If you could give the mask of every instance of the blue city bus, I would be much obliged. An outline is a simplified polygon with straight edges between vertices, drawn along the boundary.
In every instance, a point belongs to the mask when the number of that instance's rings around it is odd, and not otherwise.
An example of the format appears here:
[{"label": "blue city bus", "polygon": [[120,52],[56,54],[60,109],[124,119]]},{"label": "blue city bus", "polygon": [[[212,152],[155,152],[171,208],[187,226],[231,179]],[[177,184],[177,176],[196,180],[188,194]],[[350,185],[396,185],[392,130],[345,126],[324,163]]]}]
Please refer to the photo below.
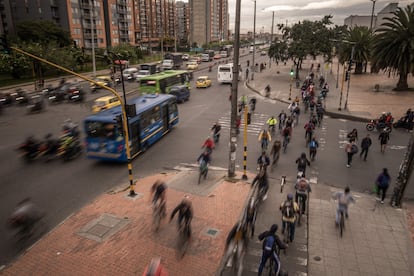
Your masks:
[{"label": "blue city bus", "polygon": [[[134,158],[165,135],[179,122],[179,118],[175,95],[163,94],[156,95],[152,94],[148,94],[132,99],[127,100],[127,105],[131,106],[135,105],[135,112],[128,114],[129,134],[131,158]],[[122,113],[121,106],[117,106],[87,117],[84,121],[84,128],[86,135],[86,150],[88,158],[93,159],[108,161],[127,162],[127,157],[122,124]]]}]

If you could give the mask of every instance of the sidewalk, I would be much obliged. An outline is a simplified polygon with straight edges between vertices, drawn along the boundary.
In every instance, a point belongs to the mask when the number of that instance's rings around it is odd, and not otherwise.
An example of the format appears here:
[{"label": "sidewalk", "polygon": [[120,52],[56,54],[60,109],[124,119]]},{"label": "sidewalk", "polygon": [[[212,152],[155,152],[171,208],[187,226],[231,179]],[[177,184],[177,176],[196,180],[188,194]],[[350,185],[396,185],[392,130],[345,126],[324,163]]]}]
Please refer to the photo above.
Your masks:
[{"label": "sidewalk", "polygon": [[[104,194],[90,204],[68,218],[44,237],[12,264],[0,272],[1,275],[141,275],[153,257],[160,256],[170,275],[214,275],[218,269],[224,248],[226,236],[238,219],[251,185],[241,182],[232,183],[224,180],[225,170],[210,171],[207,179],[197,186],[198,168],[191,170],[156,175],[139,180],[135,191],[141,195],[130,199],[127,191],[123,191]],[[175,219],[170,225],[164,220],[158,233],[151,231],[152,211],[149,201],[149,189],[156,179],[161,179],[167,182],[167,212],[169,217],[172,210],[182,199],[185,194],[189,194],[193,204],[194,216],[192,223],[193,239],[183,259],[179,260],[176,255],[177,251],[176,239],[177,235]]]}]

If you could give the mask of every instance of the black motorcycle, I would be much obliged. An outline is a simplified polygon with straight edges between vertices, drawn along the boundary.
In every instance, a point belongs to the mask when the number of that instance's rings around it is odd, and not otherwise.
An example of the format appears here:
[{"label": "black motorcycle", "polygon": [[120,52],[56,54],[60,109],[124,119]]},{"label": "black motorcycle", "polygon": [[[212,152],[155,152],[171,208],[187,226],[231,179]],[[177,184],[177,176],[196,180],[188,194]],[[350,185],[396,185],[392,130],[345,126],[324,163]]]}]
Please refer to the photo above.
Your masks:
[{"label": "black motorcycle", "polygon": [[26,108],[27,108],[27,110],[28,114],[37,113],[42,111],[44,107],[43,97],[39,95],[33,95],[35,96],[31,96],[30,100]]},{"label": "black motorcycle", "polygon": [[18,89],[15,94],[15,100],[17,104],[21,105],[25,105],[25,104],[29,103],[29,97],[26,91],[21,89]]},{"label": "black motorcycle", "polygon": [[25,142],[24,142],[17,147],[17,151],[21,152],[21,157],[28,163],[38,158],[39,156],[40,151],[39,151],[41,143],[34,138],[32,137],[28,137]]},{"label": "black motorcycle", "polygon": [[393,127],[396,128],[401,128],[409,130],[412,130],[412,127],[414,124],[411,124],[411,127],[407,119],[405,118],[407,117],[403,117],[401,118],[397,121],[398,122],[393,123]]},{"label": "black motorcycle", "polygon": [[63,161],[67,161],[72,160],[78,157],[82,152],[82,148],[79,139],[69,136],[62,136],[60,140],[60,145],[57,152],[57,156],[62,157]]},{"label": "black motorcycle", "polygon": [[55,104],[63,102],[66,100],[66,94],[57,90],[56,90],[48,93],[48,100],[50,104]]}]

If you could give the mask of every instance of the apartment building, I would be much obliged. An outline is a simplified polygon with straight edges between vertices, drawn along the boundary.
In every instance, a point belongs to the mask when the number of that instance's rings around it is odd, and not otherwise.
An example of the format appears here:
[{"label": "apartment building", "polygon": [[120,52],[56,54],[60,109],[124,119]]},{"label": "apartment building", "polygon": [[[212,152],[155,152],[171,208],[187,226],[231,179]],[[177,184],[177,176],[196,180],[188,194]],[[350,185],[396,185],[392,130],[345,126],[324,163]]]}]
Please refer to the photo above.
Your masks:
[{"label": "apartment building", "polygon": [[193,46],[195,45],[202,46],[214,41],[228,40],[229,19],[228,12],[228,0],[189,0],[190,18],[190,45]]}]

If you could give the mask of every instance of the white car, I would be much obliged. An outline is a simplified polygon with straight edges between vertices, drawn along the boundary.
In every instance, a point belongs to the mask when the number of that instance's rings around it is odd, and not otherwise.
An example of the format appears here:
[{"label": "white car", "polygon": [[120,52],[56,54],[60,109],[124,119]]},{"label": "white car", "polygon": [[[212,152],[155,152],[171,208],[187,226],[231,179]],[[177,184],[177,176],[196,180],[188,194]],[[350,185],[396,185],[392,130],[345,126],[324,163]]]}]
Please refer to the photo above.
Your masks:
[{"label": "white car", "polygon": [[137,74],[136,75],[136,79],[138,82],[140,78],[145,77],[150,75],[150,71],[146,70],[139,70]]},{"label": "white car", "polygon": [[189,54],[183,54],[182,56],[182,60],[186,60],[185,61],[189,60],[189,56],[190,58]]}]

